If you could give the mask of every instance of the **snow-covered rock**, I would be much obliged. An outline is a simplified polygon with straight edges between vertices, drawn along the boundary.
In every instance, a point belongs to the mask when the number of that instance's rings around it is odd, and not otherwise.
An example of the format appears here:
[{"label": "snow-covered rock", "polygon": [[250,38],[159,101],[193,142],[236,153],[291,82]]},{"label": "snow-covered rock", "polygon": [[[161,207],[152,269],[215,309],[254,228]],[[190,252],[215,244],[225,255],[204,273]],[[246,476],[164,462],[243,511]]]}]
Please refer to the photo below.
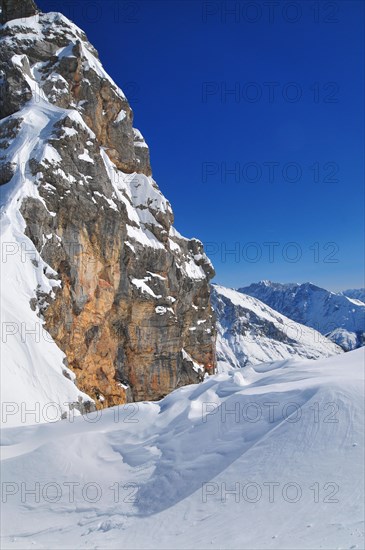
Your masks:
[{"label": "snow-covered rock", "polygon": [[[186,239],[174,229],[172,208],[152,177],[148,147],[141,133],[133,127],[133,113],[124,94],[103,68],[97,53],[81,29],[59,13],[37,13],[33,0],[2,0],[4,24],[0,28],[0,171],[3,247],[1,293],[4,314],[2,323],[5,360],[1,366],[2,399],[18,404],[24,398],[30,407],[52,401],[65,402],[63,413],[68,411],[67,402],[77,403],[88,395],[101,407],[143,399],[155,399],[182,385],[196,381],[199,377],[184,353],[200,365],[213,362],[215,328],[209,297],[209,281],[215,272],[198,239]],[[29,330],[43,331],[36,342]],[[22,323],[27,323],[27,336],[22,338]]]},{"label": "snow-covered rock", "polygon": [[[300,284],[296,283],[281,284],[265,280],[239,289],[240,292],[253,296],[289,318],[297,322],[313,328],[325,335],[341,346],[346,351],[365,345],[365,303],[341,293],[335,293],[319,287],[311,283]],[[347,336],[343,337],[346,332]]]},{"label": "snow-covered rock", "polygon": [[212,284],[212,302],[217,318],[217,359],[219,372],[235,367],[241,367],[266,361],[293,358],[301,358],[316,359],[341,353],[342,349],[331,341],[315,330],[295,322],[274,310],[259,300],[235,290]]},{"label": "snow-covered rock", "polygon": [[342,291],[339,293],[352,299],[358,300],[364,303],[365,303],[365,288],[360,288],[358,289],[349,289]]}]

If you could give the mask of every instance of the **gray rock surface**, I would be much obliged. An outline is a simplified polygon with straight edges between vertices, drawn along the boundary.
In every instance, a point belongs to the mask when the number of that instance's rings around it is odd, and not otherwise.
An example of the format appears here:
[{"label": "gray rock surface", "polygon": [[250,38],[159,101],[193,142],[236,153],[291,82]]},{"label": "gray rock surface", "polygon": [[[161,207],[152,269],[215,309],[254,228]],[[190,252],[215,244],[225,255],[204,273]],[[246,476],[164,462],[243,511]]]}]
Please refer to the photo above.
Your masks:
[{"label": "gray rock surface", "polygon": [[28,17],[34,15],[38,12],[37,6],[33,0],[1,0],[1,15],[0,22],[5,23],[8,21],[15,19]]}]

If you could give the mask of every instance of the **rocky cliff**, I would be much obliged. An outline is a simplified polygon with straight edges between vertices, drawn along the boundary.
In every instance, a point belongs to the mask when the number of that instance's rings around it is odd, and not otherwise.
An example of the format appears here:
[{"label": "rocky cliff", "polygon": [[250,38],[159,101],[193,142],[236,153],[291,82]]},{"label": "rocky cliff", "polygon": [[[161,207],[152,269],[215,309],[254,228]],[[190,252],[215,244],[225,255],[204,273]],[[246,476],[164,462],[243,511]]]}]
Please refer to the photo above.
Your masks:
[{"label": "rocky cliff", "polygon": [[[76,376],[77,386],[96,401],[98,408],[132,400],[157,399],[179,386],[197,381],[199,367],[214,362],[215,330],[210,298],[209,281],[214,272],[199,240],[183,238],[173,227],[173,215],[170,204],[162,194],[152,176],[148,147],[141,133],[133,127],[133,113],[124,94],[103,69],[96,51],[79,28],[59,13],[29,15],[18,20],[17,2],[3,0],[2,13],[4,23],[0,28],[0,150],[3,222],[20,250],[25,242],[25,264],[31,261],[37,283],[28,305],[43,323],[43,327],[66,356],[64,363]],[[37,10],[32,1],[27,8]]]}]

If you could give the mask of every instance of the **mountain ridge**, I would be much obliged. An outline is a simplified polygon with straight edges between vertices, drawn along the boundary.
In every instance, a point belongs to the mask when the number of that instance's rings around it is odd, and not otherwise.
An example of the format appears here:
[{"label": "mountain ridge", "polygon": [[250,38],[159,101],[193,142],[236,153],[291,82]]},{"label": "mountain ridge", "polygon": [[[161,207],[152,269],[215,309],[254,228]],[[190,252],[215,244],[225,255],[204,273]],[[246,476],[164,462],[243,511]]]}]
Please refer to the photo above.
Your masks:
[{"label": "mountain ridge", "polygon": [[336,293],[320,287],[312,283],[274,283],[270,281],[264,280],[257,283],[253,283],[248,286],[239,288],[238,291],[256,298],[262,301],[277,311],[297,322],[313,328],[340,345],[346,351],[360,347],[365,344],[365,304],[359,301],[355,301],[343,293]]},{"label": "mountain ridge", "polygon": [[240,368],[262,362],[293,358],[300,359],[318,359],[342,353],[342,349],[330,340],[315,330],[295,322],[274,310],[259,300],[255,298],[232,289],[212,284],[212,301],[217,319],[217,355],[218,369],[224,371],[231,368]]}]

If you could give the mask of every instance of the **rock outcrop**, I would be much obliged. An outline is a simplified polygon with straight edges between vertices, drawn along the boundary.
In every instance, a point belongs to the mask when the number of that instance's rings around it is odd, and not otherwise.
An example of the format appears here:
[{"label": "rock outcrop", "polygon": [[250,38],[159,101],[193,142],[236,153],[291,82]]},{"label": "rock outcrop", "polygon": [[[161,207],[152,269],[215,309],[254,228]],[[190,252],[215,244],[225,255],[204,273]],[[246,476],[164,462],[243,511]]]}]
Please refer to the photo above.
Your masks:
[{"label": "rock outcrop", "polygon": [[[52,273],[57,272],[58,284],[53,296],[36,290],[32,304],[61,350],[66,354],[68,366],[76,375],[78,387],[94,399],[100,408],[132,400],[157,399],[179,386],[197,381],[199,369],[208,363],[214,363],[215,325],[210,300],[209,281],[214,272],[199,240],[183,238],[173,227],[173,215],[170,204],[161,193],[152,177],[148,147],[139,131],[133,128],[133,114],[125,96],[103,69],[96,52],[81,30],[60,14],[39,14],[33,17],[13,20],[0,27],[1,92],[0,97],[0,157],[5,204],[4,211],[17,207],[24,221],[24,232]],[[3,15],[7,21],[18,2],[4,2]]]},{"label": "rock outcrop", "polygon": [[33,0],[2,0],[1,5],[1,12],[0,21],[2,24],[14,19],[25,18],[34,15],[38,12],[37,6]]}]

